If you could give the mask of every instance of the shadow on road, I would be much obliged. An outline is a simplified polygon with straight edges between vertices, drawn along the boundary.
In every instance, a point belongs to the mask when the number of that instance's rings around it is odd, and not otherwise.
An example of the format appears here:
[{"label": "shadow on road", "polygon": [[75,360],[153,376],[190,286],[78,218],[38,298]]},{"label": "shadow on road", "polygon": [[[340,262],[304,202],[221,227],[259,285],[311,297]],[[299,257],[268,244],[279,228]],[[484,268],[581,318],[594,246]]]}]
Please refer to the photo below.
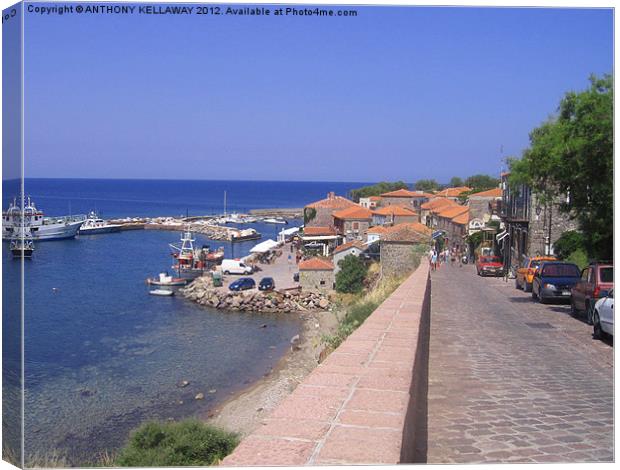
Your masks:
[{"label": "shadow on road", "polygon": [[511,302],[516,303],[531,303],[534,301],[530,298],[532,297],[510,297],[507,299]]}]

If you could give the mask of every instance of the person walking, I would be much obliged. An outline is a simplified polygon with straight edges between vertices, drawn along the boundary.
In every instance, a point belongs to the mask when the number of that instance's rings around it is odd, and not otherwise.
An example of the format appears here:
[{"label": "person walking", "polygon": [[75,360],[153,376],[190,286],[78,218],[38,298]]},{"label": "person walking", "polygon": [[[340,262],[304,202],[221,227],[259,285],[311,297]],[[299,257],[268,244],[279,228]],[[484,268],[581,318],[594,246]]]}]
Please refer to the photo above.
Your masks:
[{"label": "person walking", "polygon": [[434,271],[436,271],[437,267],[437,260],[438,254],[437,256],[437,251],[433,250],[433,253],[431,259],[431,269]]}]

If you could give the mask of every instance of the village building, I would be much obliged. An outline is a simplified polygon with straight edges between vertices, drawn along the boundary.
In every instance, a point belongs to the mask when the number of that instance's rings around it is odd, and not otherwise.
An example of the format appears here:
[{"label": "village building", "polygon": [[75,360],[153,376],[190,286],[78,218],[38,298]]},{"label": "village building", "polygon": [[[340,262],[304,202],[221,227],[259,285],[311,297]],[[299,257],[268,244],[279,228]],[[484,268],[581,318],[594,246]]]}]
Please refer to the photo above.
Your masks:
[{"label": "village building", "polygon": [[421,205],[420,210],[420,222],[425,225],[429,227],[433,227],[433,214],[435,214],[440,210],[446,207],[451,206],[456,206],[459,204],[452,200],[442,197],[436,197]]},{"label": "village building", "polygon": [[[462,249],[466,244],[463,238],[464,235],[467,235],[467,228],[469,220],[469,208],[465,206],[456,205],[458,206],[449,206],[440,211],[435,215],[437,223],[433,228],[442,231],[448,247],[458,250]],[[462,222],[455,224],[453,220],[459,216],[464,216],[457,220],[461,221],[466,220],[463,226]]]},{"label": "village building", "polygon": [[340,269],[339,262],[343,260],[346,256],[351,255],[358,257],[367,249],[367,245],[357,240],[355,240],[339,246],[335,249],[333,253],[334,275],[338,273]]},{"label": "village building", "polygon": [[403,223],[387,228],[385,232],[381,235],[380,246],[382,275],[386,277],[395,276],[404,276],[416,268],[416,259],[414,251],[414,245],[423,245],[425,248],[429,246],[431,238],[431,230],[427,227],[419,223]]},{"label": "village building", "polygon": [[301,242],[305,248],[316,250],[320,252],[323,256],[327,256],[340,244],[341,238],[336,231],[334,227],[330,226],[305,226],[303,230],[299,235]]},{"label": "village building", "polygon": [[354,240],[365,240],[367,231],[371,224],[373,215],[372,210],[356,205],[344,209],[333,212],[333,224],[338,234],[344,238],[346,242]]},{"label": "village building", "polygon": [[337,196],[334,192],[329,192],[326,198],[309,204],[304,207],[304,225],[307,227],[320,227],[333,226],[333,219],[332,215],[334,211],[340,210],[350,207],[360,207],[352,201],[341,196]]},{"label": "village building", "polygon": [[394,205],[412,208],[417,210],[422,204],[432,198],[432,194],[421,191],[412,191],[404,189],[401,189],[389,192],[381,195],[380,207],[384,207]]},{"label": "village building", "polygon": [[465,186],[461,187],[447,188],[438,192],[434,195],[437,196],[442,197],[450,199],[454,201],[458,201],[460,196],[464,193],[468,192],[473,189]]},{"label": "village building", "polygon": [[496,242],[504,257],[505,267],[516,267],[527,257],[554,254],[554,244],[565,231],[576,230],[578,225],[570,216],[559,209],[560,204],[566,200],[566,196],[560,197],[552,203],[544,204],[538,199],[529,186],[523,184],[516,188],[511,188],[508,182],[509,173],[502,173],[501,178],[502,191],[501,216],[504,230],[496,235]]},{"label": "village building", "polygon": [[367,230],[367,238],[366,243],[369,244],[375,243],[379,241],[381,237],[381,235],[387,231],[387,227],[381,225],[377,225],[372,227]]},{"label": "village building", "polygon": [[379,206],[381,200],[381,196],[369,196],[371,197],[364,198],[360,198],[359,201],[359,205],[368,209],[374,209]]},{"label": "village building", "polygon": [[299,280],[302,290],[315,291],[329,291],[335,289],[334,266],[329,259],[314,257],[300,262],[298,266],[299,270]]},{"label": "village building", "polygon": [[467,203],[470,209],[470,215],[472,219],[480,219],[485,224],[492,220],[500,220],[499,214],[498,212],[502,198],[502,190],[499,188],[492,189],[472,194],[468,196]]},{"label": "village building", "polygon": [[372,221],[373,225],[394,225],[402,223],[417,222],[419,218],[417,212],[410,208],[397,205],[393,205],[389,206],[381,207],[372,212]]}]

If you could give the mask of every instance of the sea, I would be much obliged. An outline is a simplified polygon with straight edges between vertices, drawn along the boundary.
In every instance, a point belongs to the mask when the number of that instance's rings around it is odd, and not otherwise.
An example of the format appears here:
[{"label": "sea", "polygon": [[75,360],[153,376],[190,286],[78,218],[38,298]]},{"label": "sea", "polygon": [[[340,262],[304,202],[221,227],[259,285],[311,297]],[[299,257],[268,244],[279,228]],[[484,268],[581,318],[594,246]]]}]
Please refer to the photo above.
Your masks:
[{"label": "sea", "polygon": [[[119,450],[132,430],[147,420],[173,420],[206,415],[214,406],[268,374],[288,349],[291,338],[300,331],[301,322],[296,314],[254,314],[223,311],[202,307],[179,296],[161,298],[149,295],[145,279],[171,268],[172,261],[168,244],[180,241],[180,232],[137,230],[37,243],[33,259],[24,261],[25,446],[26,460],[56,454],[74,465],[94,463],[102,453]],[[225,194],[228,213],[261,208],[295,208],[325,197],[330,190],[340,195],[368,183],[230,181],[60,179],[26,179],[24,189],[41,211],[50,216],[85,214],[94,209],[104,218],[222,214]],[[5,407],[19,395],[19,337],[7,322],[18,322],[20,262],[11,258],[6,241],[3,245],[3,391]],[[209,240],[197,233],[197,245],[223,246],[227,257],[244,257],[259,240],[235,244]],[[5,436],[17,438],[18,423],[12,420],[20,414],[14,409],[3,418]],[[275,238],[282,225],[250,224],[266,238]],[[3,210],[7,207],[18,186],[6,181],[3,185]],[[203,400],[194,399],[199,392],[205,395]],[[179,387],[180,381],[188,381],[190,385]],[[295,220],[288,227],[298,225],[303,221]]]}]

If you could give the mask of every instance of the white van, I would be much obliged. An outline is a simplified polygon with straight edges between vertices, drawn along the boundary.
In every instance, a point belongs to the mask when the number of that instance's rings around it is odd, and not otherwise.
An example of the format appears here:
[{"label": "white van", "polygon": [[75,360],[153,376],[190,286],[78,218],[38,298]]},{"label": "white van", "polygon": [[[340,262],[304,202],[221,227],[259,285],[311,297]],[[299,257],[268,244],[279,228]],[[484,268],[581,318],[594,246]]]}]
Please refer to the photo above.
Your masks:
[{"label": "white van", "polygon": [[224,274],[250,274],[253,272],[253,268],[242,261],[237,259],[224,259],[221,265],[221,269]]}]

